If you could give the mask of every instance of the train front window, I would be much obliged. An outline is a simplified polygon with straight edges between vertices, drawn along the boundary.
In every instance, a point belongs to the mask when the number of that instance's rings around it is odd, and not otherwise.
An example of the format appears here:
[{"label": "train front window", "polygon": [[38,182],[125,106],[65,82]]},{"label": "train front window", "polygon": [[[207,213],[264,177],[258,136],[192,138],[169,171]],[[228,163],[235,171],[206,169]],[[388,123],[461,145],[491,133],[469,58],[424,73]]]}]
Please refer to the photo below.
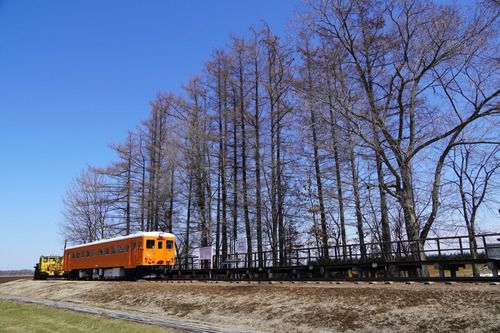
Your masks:
[{"label": "train front window", "polygon": [[173,241],[167,241],[166,244],[167,249],[171,250],[172,248],[173,250]]},{"label": "train front window", "polygon": [[153,240],[147,240],[146,243],[146,248],[149,249],[154,249],[154,245],[155,241]]},{"label": "train front window", "polygon": [[158,241],[158,249],[162,249],[163,247],[163,242],[162,241]]}]

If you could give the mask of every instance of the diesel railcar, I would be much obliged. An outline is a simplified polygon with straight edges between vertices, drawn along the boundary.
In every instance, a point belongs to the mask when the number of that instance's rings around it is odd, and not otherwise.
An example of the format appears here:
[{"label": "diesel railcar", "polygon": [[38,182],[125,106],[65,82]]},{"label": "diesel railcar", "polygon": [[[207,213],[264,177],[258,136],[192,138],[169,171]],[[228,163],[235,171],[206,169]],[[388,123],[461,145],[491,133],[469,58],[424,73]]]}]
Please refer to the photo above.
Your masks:
[{"label": "diesel railcar", "polygon": [[66,277],[73,279],[135,279],[145,277],[159,277],[174,265],[176,236],[170,233],[158,232],[142,232],[135,234],[97,241],[77,246],[67,247],[64,251],[64,269]]}]

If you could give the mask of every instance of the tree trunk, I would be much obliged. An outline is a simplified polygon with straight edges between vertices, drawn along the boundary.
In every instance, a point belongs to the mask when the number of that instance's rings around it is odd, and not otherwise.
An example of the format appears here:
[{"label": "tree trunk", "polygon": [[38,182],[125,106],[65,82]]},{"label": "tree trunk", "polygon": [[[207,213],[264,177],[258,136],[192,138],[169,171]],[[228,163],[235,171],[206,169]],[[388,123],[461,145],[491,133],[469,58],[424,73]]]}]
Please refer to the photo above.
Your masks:
[{"label": "tree trunk", "polygon": [[375,149],[374,149],[376,165],[378,183],[378,187],[380,199],[381,219],[380,223],[382,228],[382,252],[383,256],[386,261],[390,261],[392,257],[391,240],[390,226],[389,222],[386,192],[384,188],[385,186],[385,180],[383,170],[382,158],[380,155],[380,151],[381,147],[380,142],[378,131],[374,120],[372,120],[372,127],[374,143]]},{"label": "tree trunk", "polygon": [[237,109],[238,111],[237,102],[237,94],[235,90],[233,92],[233,208],[232,212],[233,224],[233,244],[232,248],[233,252],[234,252],[238,234],[237,232],[238,230],[238,168],[237,149],[238,145],[237,136],[237,129],[238,125],[237,118]]},{"label": "tree trunk", "polygon": [[344,199],[343,194],[341,175],[340,164],[340,160],[338,150],[338,145],[336,129],[337,123],[336,119],[333,112],[333,104],[330,92],[328,97],[329,101],[330,130],[332,139],[332,143],[335,166],[335,171],[337,187],[337,193],[339,208],[340,223],[343,255],[345,260],[347,253],[347,245],[345,225]]},{"label": "tree trunk", "polygon": [[141,169],[142,167],[141,184],[141,222],[141,231],[145,231],[145,208],[146,210],[145,203],[145,199],[146,173],[146,162],[144,154],[142,152],[142,140],[141,142],[141,152],[142,162]]},{"label": "tree trunk", "polygon": [[282,265],[286,264],[287,259],[286,248],[286,238],[284,222],[284,190],[282,182],[281,145],[281,117],[280,98],[277,98],[276,108],[277,112],[276,131],[276,179],[277,201],[277,216],[279,231],[280,264]]},{"label": "tree trunk", "polygon": [[186,225],[185,240],[184,245],[185,249],[184,253],[185,257],[185,267],[183,268],[187,269],[188,267],[189,261],[190,239],[190,231],[191,213],[192,191],[192,181],[193,183],[191,171],[189,174],[188,199],[187,214],[186,221]]},{"label": "tree trunk", "polygon": [[[270,87],[268,90],[268,95],[270,102],[271,139],[271,221],[271,247],[273,259],[273,265],[277,266],[278,258],[278,187],[277,174],[278,172],[276,146],[276,121],[274,97],[273,96],[272,82],[269,82]],[[271,66],[269,65],[269,74],[271,78]]]},{"label": "tree trunk", "polygon": [[147,231],[153,231],[156,224],[155,218],[156,194],[155,186],[156,184],[156,151],[157,129],[157,111],[153,108],[153,117],[152,122],[150,126],[150,134],[152,137],[151,139],[149,153],[150,151],[149,181],[148,206],[148,222]]},{"label": "tree trunk", "polygon": [[[245,228],[246,232],[247,246],[247,253],[252,253],[251,227],[249,217],[248,194],[247,184],[246,163],[246,133],[245,122],[246,124],[245,115],[244,105],[243,86],[242,69],[240,66],[240,115],[241,137],[241,153],[242,173],[243,207]],[[250,255],[248,259],[250,266]]]},{"label": "tree trunk", "polygon": [[129,148],[127,156],[127,171],[126,190],[127,194],[126,195],[126,235],[129,235],[131,231],[131,185],[132,151],[132,138],[130,133],[129,132],[129,137],[128,148]]},{"label": "tree trunk", "polygon": [[[222,209],[221,214],[218,213],[217,240],[216,250],[217,264],[219,263],[219,253],[220,239],[222,239],[222,261],[227,260],[227,200],[226,177],[226,163],[227,155],[226,157],[227,145],[227,87],[226,83],[227,81],[226,77],[222,78],[220,64],[217,75],[218,102],[219,132],[219,179],[220,187],[218,191],[218,200],[222,200],[218,204],[218,209]],[[221,230],[222,235],[219,235],[219,227]],[[223,221],[218,221],[220,216]]]},{"label": "tree trunk", "polygon": [[313,83],[310,60],[306,59],[307,67],[307,80],[309,92],[309,107],[313,145],[314,161],[316,182],[319,205],[321,225],[321,232],[323,255],[325,259],[329,259],[328,236],[328,229],[327,225],[322,184],[319,156],[319,144],[317,136],[317,129],[316,114],[314,109],[312,93],[313,95]]},{"label": "tree trunk", "polygon": [[154,208],[154,231],[159,231],[160,229],[160,178],[162,166],[162,146],[164,134],[164,121],[163,117],[164,115],[164,111],[161,107],[157,112],[159,112],[159,118],[157,122],[156,126],[158,126],[158,134],[154,148],[155,153],[156,152],[157,156],[155,159],[155,182],[154,189],[155,187]]},{"label": "tree trunk", "polygon": [[173,216],[174,196],[174,189],[175,177],[174,179],[175,171],[175,166],[172,165],[170,184],[169,206],[168,212],[167,229],[168,233],[172,233],[173,231]]},{"label": "tree trunk", "polygon": [[361,258],[362,260],[366,260],[366,250],[364,242],[363,219],[361,208],[361,202],[359,192],[359,179],[357,165],[355,157],[354,146],[352,139],[351,133],[349,130],[348,134],[350,155],[350,161],[352,177],[353,197],[354,195],[356,218],[356,223],[359,241]]},{"label": "tree trunk", "polygon": [[216,220],[216,239],[215,252],[214,267],[219,267],[220,257],[220,242],[221,234],[220,236],[221,230],[221,182],[220,169],[219,171],[217,183],[217,199]]},{"label": "tree trunk", "polygon": [[[261,201],[261,196],[260,151],[260,131],[259,98],[259,73],[258,68],[257,45],[255,45],[256,51],[254,66],[255,82],[255,153],[255,166],[256,188],[256,224],[257,240],[258,262],[260,268],[262,265],[262,253],[263,249],[262,238],[262,224]],[[248,252],[248,267],[252,267],[252,252],[249,248]],[[245,194],[246,189],[244,191]]]}]

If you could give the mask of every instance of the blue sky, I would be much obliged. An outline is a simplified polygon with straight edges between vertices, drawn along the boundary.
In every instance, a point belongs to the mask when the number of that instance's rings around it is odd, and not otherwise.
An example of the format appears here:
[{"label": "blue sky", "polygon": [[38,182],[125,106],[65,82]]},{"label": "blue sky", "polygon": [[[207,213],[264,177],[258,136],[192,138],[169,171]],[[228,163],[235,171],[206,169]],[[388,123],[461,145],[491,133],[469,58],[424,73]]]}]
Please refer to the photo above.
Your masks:
[{"label": "blue sky", "polygon": [[40,254],[62,254],[63,240],[59,233],[58,225],[62,220],[62,198],[67,187],[86,165],[107,165],[114,157],[107,144],[123,140],[128,129],[133,128],[148,115],[150,102],[160,90],[177,91],[188,78],[200,72],[214,48],[222,47],[228,42],[230,33],[245,34],[250,26],[266,20],[277,33],[283,33],[295,10],[303,3],[299,0],[263,0],[241,1],[230,0],[150,1],[29,1],[0,0],[0,270],[31,268]]}]

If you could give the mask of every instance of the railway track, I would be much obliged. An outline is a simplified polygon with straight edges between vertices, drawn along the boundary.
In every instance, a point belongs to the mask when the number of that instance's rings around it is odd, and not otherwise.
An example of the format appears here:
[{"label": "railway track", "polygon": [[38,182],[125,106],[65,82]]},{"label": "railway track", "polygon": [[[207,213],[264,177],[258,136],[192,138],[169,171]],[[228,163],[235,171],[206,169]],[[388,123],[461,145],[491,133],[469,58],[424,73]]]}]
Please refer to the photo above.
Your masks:
[{"label": "railway track", "polygon": [[[321,277],[301,278],[291,278],[287,277],[283,278],[236,277],[232,276],[225,278],[212,278],[200,276],[189,277],[191,276],[176,277],[169,276],[167,277],[157,277],[133,279],[104,279],[99,281],[155,281],[185,283],[191,283],[195,281],[216,283],[221,282],[236,283],[244,283],[248,282],[261,283],[281,283],[285,282],[290,283],[315,283],[324,282],[322,283],[364,282],[368,283],[373,282],[383,283],[388,282],[397,282],[401,283],[412,282],[419,282],[423,283],[427,282],[446,283],[483,283],[500,284],[500,276],[494,277],[489,276],[475,277],[470,276],[448,277],[371,277],[362,277],[326,278]],[[50,278],[44,279],[49,281],[66,280],[70,281],[72,279],[62,278]],[[84,280],[91,280],[89,279],[81,279]]]},{"label": "railway track", "polygon": [[269,279],[247,278],[211,279],[209,278],[176,278],[140,279],[144,281],[160,281],[183,282],[187,281],[218,282],[243,283],[247,282],[268,283],[275,283],[286,282],[297,283],[310,282],[314,283],[319,282],[333,283],[342,282],[378,282],[382,283],[387,282],[399,282],[403,283],[408,282],[439,282],[444,283],[448,282],[461,283],[492,283],[496,284],[500,283],[500,277],[447,277],[443,278],[437,277],[394,277],[392,278],[380,277],[374,278],[305,278],[295,279],[285,278]]}]

